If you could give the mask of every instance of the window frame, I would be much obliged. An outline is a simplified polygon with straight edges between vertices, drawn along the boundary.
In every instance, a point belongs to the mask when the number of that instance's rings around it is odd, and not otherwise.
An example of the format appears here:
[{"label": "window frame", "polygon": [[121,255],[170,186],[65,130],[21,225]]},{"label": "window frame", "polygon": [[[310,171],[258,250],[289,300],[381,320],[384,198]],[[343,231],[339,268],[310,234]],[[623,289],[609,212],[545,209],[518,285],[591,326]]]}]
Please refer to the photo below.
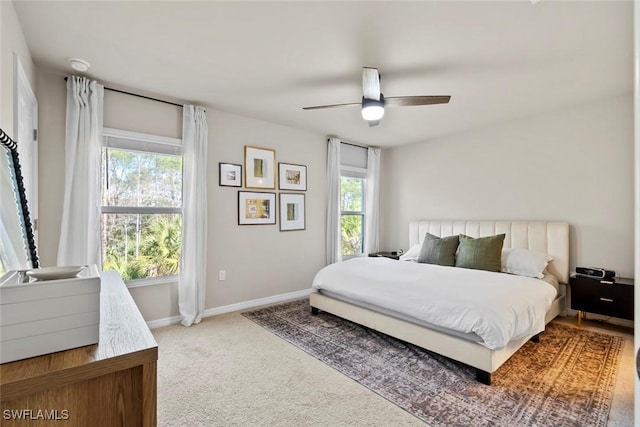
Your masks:
[{"label": "window frame", "polygon": [[[106,148],[115,148],[132,151],[165,155],[176,155],[183,156],[183,150],[182,139],[130,131],[120,129],[104,127],[103,132],[102,145],[101,149]],[[183,215],[183,207],[159,207],[125,206],[109,206],[101,205],[100,209],[101,219],[103,214],[176,214]],[[141,279],[129,280],[125,281],[126,287],[131,288],[172,283],[177,283],[179,275],[167,275],[158,277],[149,277]],[[113,146],[108,144],[108,137],[146,143],[141,147],[136,148]],[[102,181],[103,177],[101,176],[100,186],[101,184],[100,193],[102,199]],[[184,163],[183,170],[182,179],[184,179]],[[102,251],[102,240],[101,242],[101,253]]]},{"label": "window frame", "polygon": [[346,255],[342,253],[342,246],[341,249],[341,256],[343,260],[359,257],[367,256],[366,251],[366,205],[367,183],[367,169],[353,166],[341,165],[340,170],[340,178],[344,177],[361,179],[363,180],[362,193],[362,211],[343,211],[340,205],[340,227],[342,231],[342,215],[358,215],[362,216],[362,252],[356,254]]}]

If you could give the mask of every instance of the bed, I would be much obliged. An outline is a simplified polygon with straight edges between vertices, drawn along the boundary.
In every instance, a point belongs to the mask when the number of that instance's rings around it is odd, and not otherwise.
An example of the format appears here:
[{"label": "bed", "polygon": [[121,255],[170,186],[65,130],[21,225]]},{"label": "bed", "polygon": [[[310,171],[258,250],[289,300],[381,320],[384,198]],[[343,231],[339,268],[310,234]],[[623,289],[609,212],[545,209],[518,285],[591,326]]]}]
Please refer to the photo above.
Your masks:
[{"label": "bed", "polygon": [[[547,265],[544,281],[554,284],[555,288],[549,297],[550,284],[540,298],[547,299],[545,310],[537,314],[539,324],[532,327],[529,333],[525,330],[515,331],[503,342],[488,338],[482,333],[464,333],[442,325],[419,318],[419,314],[392,300],[401,298],[405,279],[428,265],[377,258],[361,258],[327,266],[316,277],[310,299],[312,315],[322,310],[466,364],[475,368],[477,380],[487,385],[491,384],[491,375],[529,340],[538,341],[538,331],[543,330],[546,324],[564,311],[566,288],[569,276],[569,225],[565,222],[521,221],[449,221],[421,220],[409,222],[409,242],[411,247],[421,244],[427,233],[441,237],[463,234],[474,238],[505,234],[503,248],[520,248],[547,254],[554,259]],[[487,272],[451,267],[433,266],[434,276],[440,281],[448,281],[448,274],[454,274],[456,279],[475,283],[490,282],[504,282],[507,290],[514,279],[511,274]],[[378,299],[366,302],[331,285],[338,282],[344,282],[354,288],[366,286],[366,274],[370,274],[372,289],[380,287],[381,293]],[[512,301],[515,306],[536,296],[523,289],[522,294],[510,294],[506,299]],[[459,304],[465,304],[464,290],[459,293]],[[384,292],[382,284],[388,280],[391,291]],[[464,307],[456,306],[450,312],[465,312]],[[502,328],[498,320],[496,328],[500,334]],[[542,282],[538,278],[528,280],[533,281]],[[490,298],[499,297],[494,293]]]}]

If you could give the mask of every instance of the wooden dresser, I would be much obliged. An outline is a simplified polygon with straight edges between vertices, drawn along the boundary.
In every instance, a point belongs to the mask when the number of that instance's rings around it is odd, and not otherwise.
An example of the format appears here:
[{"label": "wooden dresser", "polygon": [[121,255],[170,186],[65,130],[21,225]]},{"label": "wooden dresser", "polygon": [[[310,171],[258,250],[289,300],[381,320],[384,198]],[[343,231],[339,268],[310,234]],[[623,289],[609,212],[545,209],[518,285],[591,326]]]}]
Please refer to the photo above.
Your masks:
[{"label": "wooden dresser", "polygon": [[98,344],[73,349],[0,365],[0,399],[1,403],[0,424],[10,426],[42,426],[49,425],[84,426],[156,426],[156,383],[157,344],[124,283],[116,272],[106,272],[101,274],[100,317],[100,336]]}]

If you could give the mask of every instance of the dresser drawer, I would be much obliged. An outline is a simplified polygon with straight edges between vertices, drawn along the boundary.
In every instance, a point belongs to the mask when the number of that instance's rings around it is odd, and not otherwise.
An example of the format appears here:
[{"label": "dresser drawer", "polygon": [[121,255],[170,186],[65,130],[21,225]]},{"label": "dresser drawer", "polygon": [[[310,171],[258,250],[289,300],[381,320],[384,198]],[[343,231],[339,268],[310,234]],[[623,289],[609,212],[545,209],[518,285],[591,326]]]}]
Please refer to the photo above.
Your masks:
[{"label": "dresser drawer", "polygon": [[634,316],[634,289],[633,285],[614,283],[603,283],[599,280],[584,278],[571,278],[571,307],[572,309],[625,319],[633,320]]}]

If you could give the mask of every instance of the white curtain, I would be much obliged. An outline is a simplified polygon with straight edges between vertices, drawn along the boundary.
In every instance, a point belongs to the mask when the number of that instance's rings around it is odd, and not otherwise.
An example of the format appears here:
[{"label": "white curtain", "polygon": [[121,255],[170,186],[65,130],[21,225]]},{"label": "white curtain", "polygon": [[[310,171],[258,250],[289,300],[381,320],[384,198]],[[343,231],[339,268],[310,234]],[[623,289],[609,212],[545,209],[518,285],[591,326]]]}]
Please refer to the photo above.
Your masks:
[{"label": "white curtain", "polygon": [[103,86],[84,77],[70,76],[67,81],[66,129],[65,144],[65,181],[62,219],[57,261],[57,265],[75,265],[94,264],[101,265],[100,244],[100,193],[101,189],[100,170],[103,124],[103,100],[104,90]]},{"label": "white curtain", "polygon": [[[11,228],[5,226],[2,216],[2,210],[0,210],[0,267],[2,267],[2,272],[5,273],[11,270],[26,269],[32,268],[27,262],[26,249],[27,244],[22,236],[15,235],[18,233],[8,231],[16,230],[20,233],[22,225],[18,222],[11,224]],[[18,247],[22,256],[18,256]],[[17,217],[17,208],[14,216]],[[10,200],[7,195],[7,202]]]},{"label": "white curtain", "polygon": [[368,148],[367,153],[367,190],[365,206],[366,208],[366,233],[365,235],[366,253],[379,252],[379,203],[380,181],[380,160],[381,150],[378,148]]},{"label": "white curtain", "polygon": [[207,161],[208,128],[204,108],[191,105],[184,105],[183,114],[183,216],[181,270],[179,281],[179,308],[183,326],[189,326],[200,322],[204,311],[205,301],[207,250]]},{"label": "white curtain", "polygon": [[341,260],[341,230],[340,215],[341,211],[340,206],[340,164],[341,166],[340,153],[341,141],[336,138],[329,138],[328,145],[327,167],[328,185],[327,212],[327,229],[326,258],[327,264],[331,264]]}]

